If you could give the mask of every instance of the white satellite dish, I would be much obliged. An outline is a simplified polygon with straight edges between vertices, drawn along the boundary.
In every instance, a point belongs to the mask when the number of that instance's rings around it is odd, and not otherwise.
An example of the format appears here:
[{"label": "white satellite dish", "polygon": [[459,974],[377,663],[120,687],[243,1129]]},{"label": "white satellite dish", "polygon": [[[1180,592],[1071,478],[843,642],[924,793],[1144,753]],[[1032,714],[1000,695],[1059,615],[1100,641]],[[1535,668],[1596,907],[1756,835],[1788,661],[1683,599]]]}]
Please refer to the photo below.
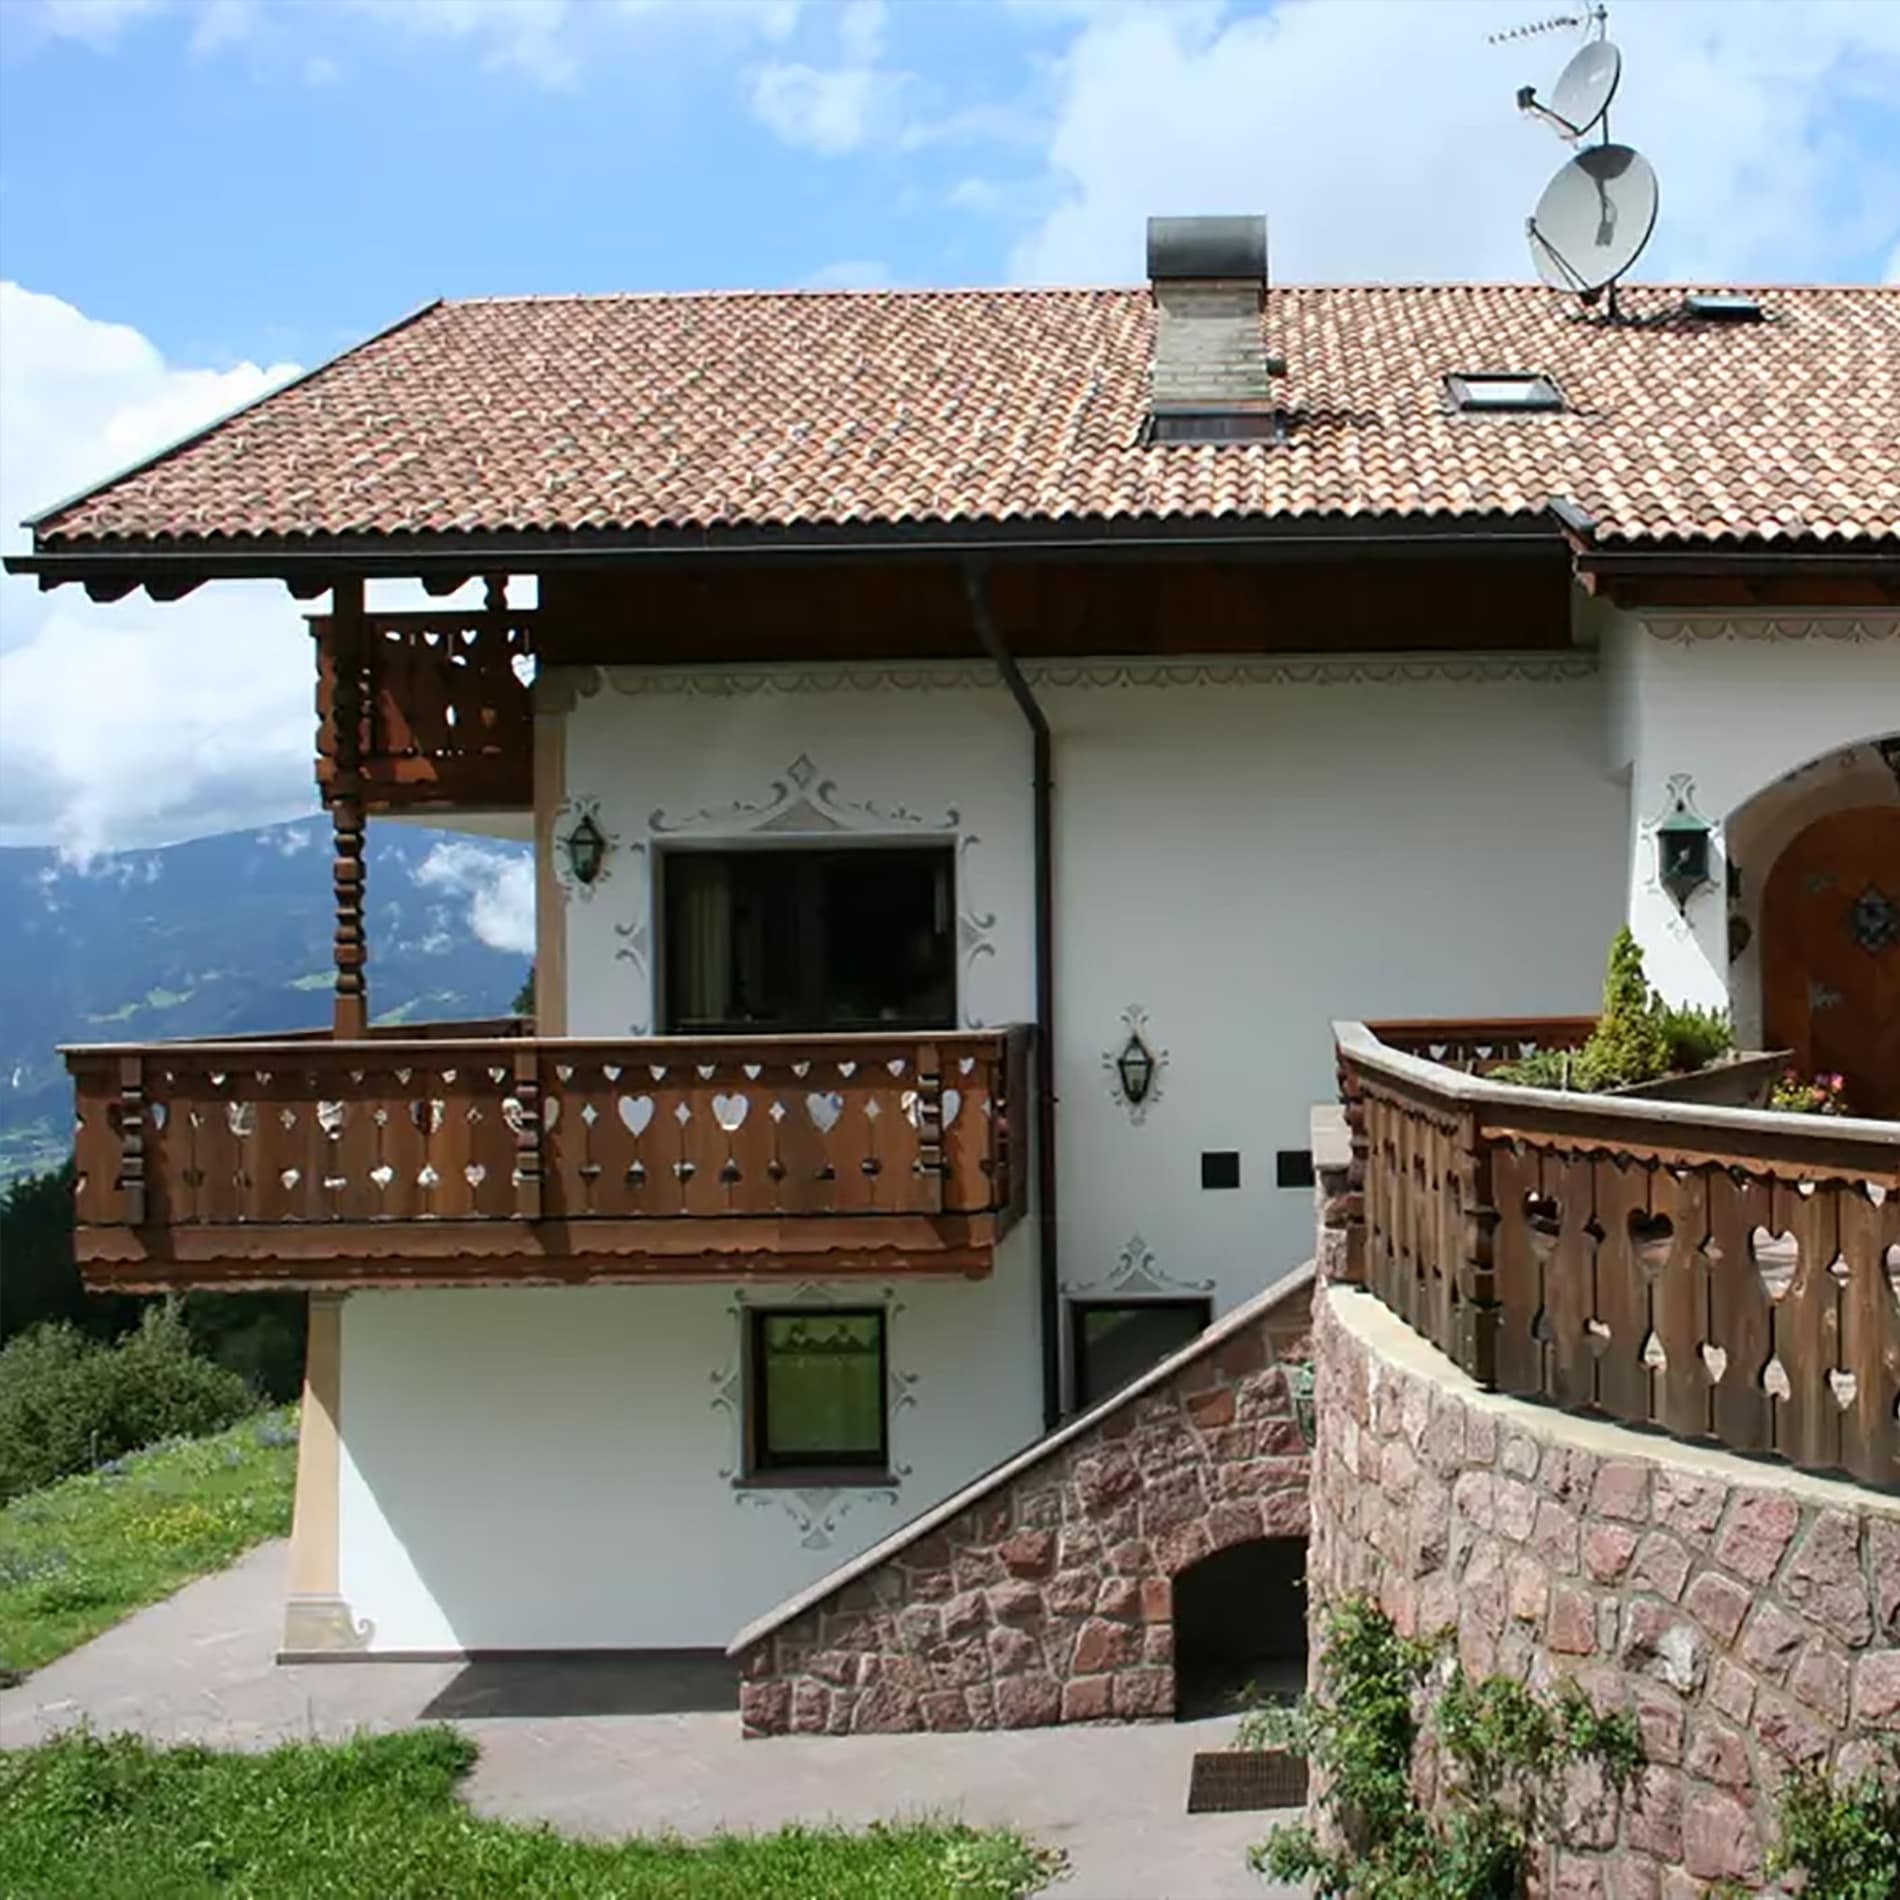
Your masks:
[{"label": "white satellite dish", "polygon": [[1543,117],[1566,139],[1574,141],[1584,136],[1605,117],[1621,75],[1621,55],[1615,44],[1600,38],[1583,47],[1567,64],[1547,102],[1538,100],[1534,87],[1521,88],[1517,97],[1520,108]]},{"label": "white satellite dish", "polygon": [[1645,247],[1658,217],[1659,191],[1656,176],[1646,160],[1631,147],[1607,143],[1587,149],[1565,164],[1549,183],[1526,227],[1533,260],[1543,280],[1554,288],[1593,298],[1627,271]]}]

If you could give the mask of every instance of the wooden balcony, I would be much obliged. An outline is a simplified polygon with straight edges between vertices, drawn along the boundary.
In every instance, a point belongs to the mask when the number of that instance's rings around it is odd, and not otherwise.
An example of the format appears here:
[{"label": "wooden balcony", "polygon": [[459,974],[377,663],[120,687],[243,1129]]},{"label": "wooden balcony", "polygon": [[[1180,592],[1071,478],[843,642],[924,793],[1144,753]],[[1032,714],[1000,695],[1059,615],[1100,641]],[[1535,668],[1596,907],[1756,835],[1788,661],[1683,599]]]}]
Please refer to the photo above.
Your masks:
[{"label": "wooden balcony", "polygon": [[1564,1018],[1533,1024],[1337,1025],[1336,1034],[1352,1156],[1346,1191],[1328,1215],[1346,1230],[1345,1271],[1487,1388],[1888,1488],[1900,1488],[1900,1123],[1794,1116],[1666,1101],[1570,1094],[1500,1085],[1478,1073],[1498,1043],[1570,1046]]},{"label": "wooden balcony", "polygon": [[1023,1213],[1028,1182],[1027,1028],[975,1033],[595,1041],[500,1033],[510,1025],[440,1025],[341,1041],[322,1036],[67,1049],[77,1095],[77,1251],[87,1285],[96,1290],[484,1284],[876,1274],[987,1275],[1000,1238]]}]

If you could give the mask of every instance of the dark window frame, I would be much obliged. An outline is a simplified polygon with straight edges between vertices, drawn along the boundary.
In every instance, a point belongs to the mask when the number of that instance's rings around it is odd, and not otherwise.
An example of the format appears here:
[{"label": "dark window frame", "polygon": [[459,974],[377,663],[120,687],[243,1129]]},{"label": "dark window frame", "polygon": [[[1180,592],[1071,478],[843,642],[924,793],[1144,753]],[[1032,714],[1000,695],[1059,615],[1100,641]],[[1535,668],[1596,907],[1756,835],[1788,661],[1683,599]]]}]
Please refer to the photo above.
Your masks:
[{"label": "dark window frame", "polygon": [[[654,852],[651,899],[655,1017],[659,1034],[682,1036],[832,1035],[850,1033],[921,1035],[954,1031],[959,1026],[962,1001],[957,937],[960,908],[960,835],[936,834],[925,836],[825,836],[790,839],[749,837],[667,841]],[[669,886],[669,866],[686,858],[731,858],[757,855],[810,860],[849,853],[880,855],[900,852],[934,854],[942,861],[946,877],[947,923],[944,936],[949,991],[946,1012],[927,1021],[923,1015],[855,1025],[798,1027],[731,1019],[682,1027],[677,1016],[673,963],[673,893]],[[800,918],[801,929],[809,927],[809,918]]]},{"label": "dark window frame", "polygon": [[1087,1315],[1103,1312],[1164,1310],[1193,1312],[1201,1316],[1197,1332],[1205,1332],[1214,1322],[1214,1303],[1211,1295],[1172,1295],[1163,1297],[1071,1299],[1069,1305],[1071,1388],[1076,1412],[1086,1411],[1114,1394],[1105,1392],[1089,1397]]},{"label": "dark window frame", "polygon": [[[889,1308],[878,1305],[857,1307],[747,1307],[745,1340],[746,1458],[742,1483],[765,1484],[796,1482],[801,1476],[821,1476],[827,1484],[888,1483],[891,1477],[889,1379]],[[789,1319],[816,1320],[871,1319],[877,1322],[878,1444],[874,1450],[776,1452],[771,1448],[767,1372],[769,1351],[766,1340],[768,1322]]]}]

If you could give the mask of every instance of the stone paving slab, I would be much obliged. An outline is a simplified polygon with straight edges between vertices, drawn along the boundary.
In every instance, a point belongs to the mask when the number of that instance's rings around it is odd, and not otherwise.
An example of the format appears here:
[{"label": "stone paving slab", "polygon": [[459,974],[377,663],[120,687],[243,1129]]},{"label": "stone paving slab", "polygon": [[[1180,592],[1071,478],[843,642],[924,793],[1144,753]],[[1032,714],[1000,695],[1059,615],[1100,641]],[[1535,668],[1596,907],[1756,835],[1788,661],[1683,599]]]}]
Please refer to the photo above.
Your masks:
[{"label": "stone paving slab", "polygon": [[1245,1866],[1245,1848],[1269,1823],[1264,1815],[1186,1815],[1185,1800],[1192,1753],[1225,1743],[1231,1720],[962,1734],[742,1741],[726,1666],[709,1658],[451,1663],[333,1663],[279,1667],[273,1662],[286,1550],[277,1542],[141,1613],[0,1695],[0,1743],[19,1747],[83,1719],[99,1730],[133,1729],[159,1739],[255,1749],[292,1737],[333,1737],[453,1718],[483,1749],[468,1795],[478,1811],[600,1837],[670,1829],[688,1837],[834,1819],[847,1825],[930,1814],[1017,1827],[1070,1852],[1073,1874],[1054,1891],[1073,1900],[1267,1900],[1293,1892],[1257,1881]]}]

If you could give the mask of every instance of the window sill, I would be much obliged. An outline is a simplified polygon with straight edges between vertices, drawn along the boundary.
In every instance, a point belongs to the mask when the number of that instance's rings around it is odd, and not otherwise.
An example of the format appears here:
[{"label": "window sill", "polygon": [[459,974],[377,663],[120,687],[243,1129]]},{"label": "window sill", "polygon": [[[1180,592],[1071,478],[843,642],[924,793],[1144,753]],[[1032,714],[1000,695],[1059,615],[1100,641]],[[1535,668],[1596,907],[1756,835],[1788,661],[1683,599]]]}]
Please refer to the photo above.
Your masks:
[{"label": "window sill", "polygon": [[845,1466],[812,1466],[758,1471],[731,1480],[733,1490],[882,1488],[894,1489],[898,1481],[890,1470]]}]

